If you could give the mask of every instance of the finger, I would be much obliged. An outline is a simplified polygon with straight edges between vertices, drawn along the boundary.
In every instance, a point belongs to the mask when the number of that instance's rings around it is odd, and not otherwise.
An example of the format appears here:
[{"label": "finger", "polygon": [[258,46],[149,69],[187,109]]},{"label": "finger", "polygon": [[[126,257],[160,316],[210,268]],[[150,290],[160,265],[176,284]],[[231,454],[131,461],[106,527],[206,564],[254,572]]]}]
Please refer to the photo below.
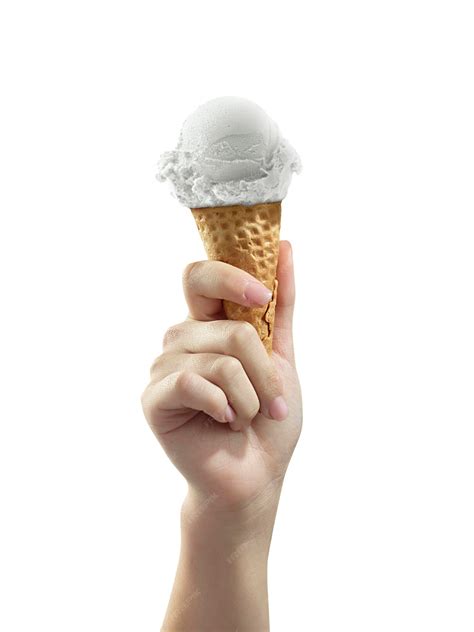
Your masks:
[{"label": "finger", "polygon": [[142,397],[142,404],[145,415],[150,424],[159,432],[168,432],[183,424],[182,418],[169,415],[173,411],[188,409],[204,412],[218,422],[227,423],[235,420],[235,415],[229,412],[227,399],[225,393],[219,387],[197,374],[187,371],[178,371],[168,375],[163,380],[152,382],[146,389]]},{"label": "finger", "polygon": [[292,334],[295,297],[295,290],[292,248],[289,241],[281,241],[277,271],[278,287],[278,294],[275,317],[275,321],[273,343],[273,350],[294,364],[293,332]]},{"label": "finger", "polygon": [[163,354],[156,362],[154,366],[154,375],[156,379],[179,370],[196,373],[220,387],[224,392],[230,405],[237,415],[232,427],[236,429],[244,430],[250,425],[260,409],[260,403],[254,388],[247,375],[240,361],[232,356],[222,355],[211,353],[180,354]]},{"label": "finger", "polygon": [[222,315],[222,298],[244,306],[263,306],[271,300],[272,292],[248,273],[226,263],[218,261],[202,261],[189,264],[183,274],[183,287],[185,296],[189,309],[190,317],[197,320],[215,320],[217,316]]},{"label": "finger", "polygon": [[205,323],[190,320],[175,326],[169,330],[165,336],[164,345],[165,351],[176,353],[216,353],[235,357],[240,361],[256,392],[260,403],[260,410],[264,416],[281,421],[286,418],[288,411],[286,404],[283,398],[282,385],[274,364],[268,355],[255,329],[248,323],[244,321],[220,320]]}]

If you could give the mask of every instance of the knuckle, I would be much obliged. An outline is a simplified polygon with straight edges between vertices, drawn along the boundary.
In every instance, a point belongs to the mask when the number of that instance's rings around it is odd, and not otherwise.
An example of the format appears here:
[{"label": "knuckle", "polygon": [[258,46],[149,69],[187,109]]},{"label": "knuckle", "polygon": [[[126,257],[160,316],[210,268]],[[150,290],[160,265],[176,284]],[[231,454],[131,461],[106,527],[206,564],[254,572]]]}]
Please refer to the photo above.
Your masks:
[{"label": "knuckle", "polygon": [[252,325],[246,321],[234,322],[231,327],[229,338],[232,345],[238,348],[246,347],[246,346],[254,344],[258,336],[256,331]]},{"label": "knuckle", "polygon": [[170,369],[174,366],[173,359],[173,354],[169,352],[164,352],[157,357],[154,361],[150,368],[150,378],[155,381],[161,379],[171,372]]},{"label": "knuckle", "polygon": [[252,400],[248,405],[248,409],[246,412],[246,416],[250,422],[251,421],[252,421],[260,411],[260,405],[259,401],[257,397],[256,397],[252,399]]},{"label": "knuckle", "polygon": [[156,410],[159,409],[159,397],[155,395],[154,397],[152,393],[151,387],[153,383],[151,382],[147,386],[143,392],[141,396],[141,403],[143,412],[145,417],[149,423],[154,423],[156,420]]},{"label": "knuckle", "polygon": [[196,276],[202,266],[202,262],[192,262],[187,265],[184,270],[182,278],[183,280],[183,287],[186,289],[191,289],[195,283]]},{"label": "knuckle", "polygon": [[184,332],[184,327],[182,323],[181,324],[173,325],[167,329],[163,337],[163,349],[171,346],[177,342],[180,339]]},{"label": "knuckle", "polygon": [[177,392],[182,393],[188,392],[192,389],[193,381],[193,374],[188,371],[181,371],[177,373],[175,380],[175,388]]},{"label": "knuckle", "polygon": [[220,356],[214,363],[213,369],[214,373],[222,378],[227,382],[230,382],[236,379],[239,374],[241,370],[241,364],[239,360],[232,356]]},{"label": "knuckle", "polygon": [[149,374],[150,372],[150,377],[154,376],[158,373],[161,366],[163,362],[163,355],[160,355],[155,359],[150,367]]}]

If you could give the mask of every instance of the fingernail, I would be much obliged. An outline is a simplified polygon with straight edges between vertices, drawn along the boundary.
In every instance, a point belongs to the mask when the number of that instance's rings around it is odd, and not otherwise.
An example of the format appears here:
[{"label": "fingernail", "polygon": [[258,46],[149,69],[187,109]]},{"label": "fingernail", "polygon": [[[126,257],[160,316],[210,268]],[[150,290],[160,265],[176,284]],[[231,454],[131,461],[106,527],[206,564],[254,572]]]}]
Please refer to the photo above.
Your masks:
[{"label": "fingernail", "polygon": [[272,297],[272,292],[267,288],[263,285],[257,282],[249,281],[244,291],[244,296],[248,303],[252,305],[264,305],[270,301]]},{"label": "fingernail", "polygon": [[272,418],[278,421],[282,421],[287,418],[289,410],[285,400],[282,396],[278,396],[270,403],[269,408],[269,413]]},{"label": "fingernail", "polygon": [[227,405],[226,410],[225,408],[225,413],[224,417],[226,422],[231,423],[236,420],[236,415],[230,405]]}]

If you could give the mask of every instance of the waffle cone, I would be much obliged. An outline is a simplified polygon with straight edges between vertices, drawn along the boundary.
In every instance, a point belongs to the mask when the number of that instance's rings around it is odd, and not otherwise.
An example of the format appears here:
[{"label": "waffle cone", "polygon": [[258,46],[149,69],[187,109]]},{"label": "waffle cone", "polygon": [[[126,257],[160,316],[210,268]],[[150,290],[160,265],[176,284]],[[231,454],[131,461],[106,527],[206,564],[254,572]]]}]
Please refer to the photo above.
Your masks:
[{"label": "waffle cone", "polygon": [[246,307],[224,300],[224,310],[228,319],[246,321],[254,326],[268,352],[271,353],[277,295],[276,271],[278,259],[281,212],[281,201],[244,206],[240,205],[191,209],[194,217],[209,259],[225,262],[244,270],[256,278],[272,292],[272,298],[269,304],[262,307]]}]

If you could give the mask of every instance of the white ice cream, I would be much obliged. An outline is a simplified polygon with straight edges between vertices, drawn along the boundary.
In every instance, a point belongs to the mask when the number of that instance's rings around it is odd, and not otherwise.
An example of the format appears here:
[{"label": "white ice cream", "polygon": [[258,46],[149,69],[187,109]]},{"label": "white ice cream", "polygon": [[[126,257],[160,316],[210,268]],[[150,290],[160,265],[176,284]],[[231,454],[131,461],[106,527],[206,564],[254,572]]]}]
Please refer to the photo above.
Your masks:
[{"label": "white ice cream", "polygon": [[222,97],[209,101],[198,108],[185,120],[176,150],[165,152],[160,158],[157,178],[161,181],[169,181],[176,196],[181,203],[190,208],[239,204],[248,205],[257,203],[280,201],[286,196],[293,172],[299,172],[301,165],[298,155],[289,143],[282,138],[277,125],[259,106],[245,99],[236,97]]}]

